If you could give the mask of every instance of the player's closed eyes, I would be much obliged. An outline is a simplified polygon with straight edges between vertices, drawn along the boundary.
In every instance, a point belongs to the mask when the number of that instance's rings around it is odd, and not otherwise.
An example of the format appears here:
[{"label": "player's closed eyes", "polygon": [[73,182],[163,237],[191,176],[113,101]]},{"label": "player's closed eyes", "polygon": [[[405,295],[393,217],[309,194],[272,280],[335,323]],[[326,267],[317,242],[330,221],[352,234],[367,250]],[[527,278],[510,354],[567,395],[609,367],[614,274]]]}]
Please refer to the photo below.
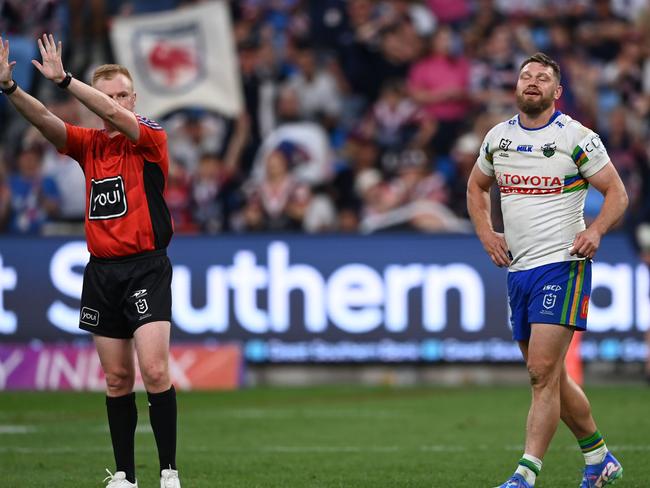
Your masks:
[{"label": "player's closed eyes", "polygon": [[[550,77],[542,74],[542,75],[537,76],[536,79],[540,81],[545,82],[550,80]],[[533,78],[531,75],[526,73],[527,74],[522,74],[520,77],[520,79],[525,80],[529,80]]]},{"label": "player's closed eyes", "polygon": [[114,100],[119,101],[128,99],[130,96],[131,98],[131,94],[127,93],[118,93],[120,94],[112,95],[107,95]]}]

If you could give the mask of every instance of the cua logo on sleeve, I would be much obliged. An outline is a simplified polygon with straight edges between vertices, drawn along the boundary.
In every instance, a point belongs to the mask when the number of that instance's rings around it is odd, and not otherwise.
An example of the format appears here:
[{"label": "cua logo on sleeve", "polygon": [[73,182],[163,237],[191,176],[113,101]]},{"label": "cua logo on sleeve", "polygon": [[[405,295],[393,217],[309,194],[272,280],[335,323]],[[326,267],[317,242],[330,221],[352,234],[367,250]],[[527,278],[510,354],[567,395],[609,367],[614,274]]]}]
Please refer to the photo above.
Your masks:
[{"label": "cua logo on sleeve", "polygon": [[122,176],[117,176],[98,180],[92,179],[88,205],[89,209],[89,220],[119,218],[127,213],[127,203]]}]

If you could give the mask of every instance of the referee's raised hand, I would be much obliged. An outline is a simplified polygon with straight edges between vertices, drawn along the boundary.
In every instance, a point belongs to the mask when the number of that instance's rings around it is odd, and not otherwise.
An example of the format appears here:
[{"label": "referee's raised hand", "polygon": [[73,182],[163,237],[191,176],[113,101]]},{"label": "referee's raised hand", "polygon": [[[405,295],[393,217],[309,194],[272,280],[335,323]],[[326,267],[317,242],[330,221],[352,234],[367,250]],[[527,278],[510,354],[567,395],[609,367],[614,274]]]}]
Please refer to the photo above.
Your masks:
[{"label": "referee's raised hand", "polygon": [[15,61],[9,61],[9,41],[0,37],[0,88],[7,88],[10,83],[11,85],[12,78],[12,74],[13,68],[16,63]]},{"label": "referee's raised hand", "polygon": [[53,34],[44,34],[37,40],[42,59],[42,64],[36,60],[32,60],[32,64],[42,73],[44,77],[57,83],[63,80],[66,76],[62,61],[62,41],[55,42]]}]

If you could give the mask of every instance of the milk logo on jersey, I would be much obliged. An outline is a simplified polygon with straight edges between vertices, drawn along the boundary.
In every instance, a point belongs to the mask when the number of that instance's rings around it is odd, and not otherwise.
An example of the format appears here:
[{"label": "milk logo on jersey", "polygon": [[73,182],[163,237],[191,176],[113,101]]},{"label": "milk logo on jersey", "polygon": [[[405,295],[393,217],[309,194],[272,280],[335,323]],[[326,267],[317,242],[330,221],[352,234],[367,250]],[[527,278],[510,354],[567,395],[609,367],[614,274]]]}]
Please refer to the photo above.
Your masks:
[{"label": "milk logo on jersey", "polygon": [[548,293],[544,295],[543,300],[543,307],[546,309],[551,309],[555,306],[557,295],[553,293]]},{"label": "milk logo on jersey", "polygon": [[88,203],[89,211],[88,215],[90,220],[119,218],[127,213],[127,201],[122,176],[117,176],[98,180],[92,179],[89,201]]},{"label": "milk logo on jersey", "polygon": [[503,138],[500,140],[499,147],[500,149],[507,152],[510,145],[511,145],[512,142],[513,141],[505,138]]},{"label": "milk logo on jersey", "polygon": [[137,311],[139,314],[143,314],[147,312],[148,308],[148,304],[146,299],[145,298],[141,298],[135,302],[135,306]]},{"label": "milk logo on jersey", "polygon": [[518,145],[516,149],[517,152],[524,152],[531,153],[532,151],[533,146],[531,145]]},{"label": "milk logo on jersey", "polygon": [[556,143],[554,142],[550,142],[552,143],[547,143],[543,145],[541,149],[542,149],[543,155],[548,158],[552,157],[555,153],[556,149]]},{"label": "milk logo on jersey", "polygon": [[83,307],[80,312],[80,322],[87,325],[94,326],[98,326],[99,322],[99,313],[98,311],[88,307]]}]

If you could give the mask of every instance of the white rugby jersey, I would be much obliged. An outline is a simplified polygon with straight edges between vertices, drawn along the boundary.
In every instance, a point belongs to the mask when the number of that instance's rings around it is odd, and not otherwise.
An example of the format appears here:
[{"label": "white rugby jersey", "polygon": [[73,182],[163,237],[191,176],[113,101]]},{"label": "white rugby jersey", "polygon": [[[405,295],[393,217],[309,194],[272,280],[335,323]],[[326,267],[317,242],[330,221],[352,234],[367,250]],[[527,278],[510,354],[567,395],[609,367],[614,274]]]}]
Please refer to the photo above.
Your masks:
[{"label": "white rugby jersey", "polygon": [[583,213],[588,184],[586,178],[593,176],[609,162],[609,157],[598,134],[557,110],[545,126],[535,129],[527,129],[520,124],[518,115],[497,125],[488,132],[482,144],[477,163],[480,170],[488,176],[495,177],[500,190],[506,242],[512,255],[510,270],[515,271],[530,269],[544,264],[581,259],[568,253],[577,233],[586,228]]}]

